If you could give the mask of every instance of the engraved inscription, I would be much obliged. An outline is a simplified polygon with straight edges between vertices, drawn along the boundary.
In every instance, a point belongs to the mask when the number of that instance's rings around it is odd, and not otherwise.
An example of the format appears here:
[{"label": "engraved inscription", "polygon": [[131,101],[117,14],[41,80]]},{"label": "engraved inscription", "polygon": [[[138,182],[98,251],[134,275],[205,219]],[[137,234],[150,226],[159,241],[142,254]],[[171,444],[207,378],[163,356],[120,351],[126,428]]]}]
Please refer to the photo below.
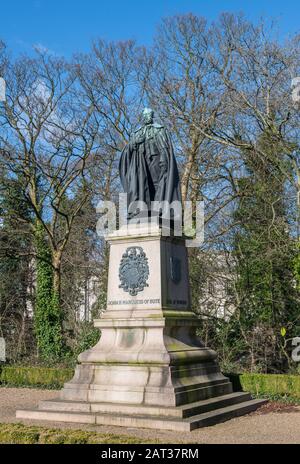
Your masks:
[{"label": "engraved inscription", "polygon": [[160,300],[159,298],[157,299],[138,299],[130,300],[109,300],[107,304],[109,305],[107,306],[118,305],[123,305],[142,304],[160,304]]}]

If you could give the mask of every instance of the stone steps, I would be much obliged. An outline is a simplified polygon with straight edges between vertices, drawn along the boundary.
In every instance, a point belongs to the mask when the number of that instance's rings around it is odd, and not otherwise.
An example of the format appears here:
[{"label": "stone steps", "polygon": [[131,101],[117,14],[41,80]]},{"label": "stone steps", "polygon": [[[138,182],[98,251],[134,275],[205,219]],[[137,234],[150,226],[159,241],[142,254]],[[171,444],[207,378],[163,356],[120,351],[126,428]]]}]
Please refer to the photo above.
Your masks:
[{"label": "stone steps", "polygon": [[76,402],[55,400],[41,402],[38,410],[18,410],[16,416],[20,419],[27,419],[68,422],[131,427],[169,430],[178,431],[190,431],[202,427],[216,424],[253,411],[267,401],[252,399],[249,394],[239,392],[226,395],[177,407],[171,408],[138,405]]},{"label": "stone steps", "polygon": [[198,428],[214,425],[218,423],[223,422],[232,418],[247,414],[257,409],[258,407],[266,402],[265,400],[250,400],[240,404],[232,405],[184,419],[176,419],[168,417],[163,418],[162,416],[156,418],[147,416],[131,416],[108,414],[98,414],[96,417],[96,424],[107,425],[132,427],[158,429],[188,432]]},{"label": "stone steps", "polygon": [[249,400],[251,398],[250,393],[238,392],[192,403],[176,407],[167,407],[123,404],[113,403],[93,403],[56,400],[41,401],[39,404],[39,410],[47,411],[55,411],[87,413],[115,413],[140,415],[161,416],[166,416],[184,418],[199,414],[223,407]]},{"label": "stone steps", "polygon": [[188,419],[190,427],[189,430],[191,431],[195,429],[203,427],[210,426],[226,421],[230,419],[244,415],[254,411],[259,407],[268,402],[263,399],[260,400],[256,399],[252,399],[242,403],[229,406],[212,411],[202,414],[194,416]]},{"label": "stone steps", "polygon": [[222,408],[233,405],[242,403],[251,400],[251,395],[246,392],[236,392],[225,395],[216,397],[182,406],[181,408],[182,412],[182,418],[187,418],[196,415],[202,414]]}]

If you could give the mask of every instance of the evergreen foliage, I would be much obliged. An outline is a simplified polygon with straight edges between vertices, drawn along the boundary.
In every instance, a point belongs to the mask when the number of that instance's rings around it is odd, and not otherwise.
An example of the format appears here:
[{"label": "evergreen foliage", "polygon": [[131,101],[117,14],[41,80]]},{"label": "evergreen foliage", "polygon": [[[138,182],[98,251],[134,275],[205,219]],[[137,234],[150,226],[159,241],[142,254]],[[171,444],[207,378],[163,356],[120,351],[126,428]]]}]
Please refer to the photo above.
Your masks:
[{"label": "evergreen foliage", "polygon": [[39,355],[41,359],[48,360],[59,359],[63,353],[62,318],[59,295],[53,290],[53,270],[51,262],[51,254],[47,243],[44,237],[43,230],[38,224],[36,228],[35,240],[37,255],[36,297],[34,320]]}]

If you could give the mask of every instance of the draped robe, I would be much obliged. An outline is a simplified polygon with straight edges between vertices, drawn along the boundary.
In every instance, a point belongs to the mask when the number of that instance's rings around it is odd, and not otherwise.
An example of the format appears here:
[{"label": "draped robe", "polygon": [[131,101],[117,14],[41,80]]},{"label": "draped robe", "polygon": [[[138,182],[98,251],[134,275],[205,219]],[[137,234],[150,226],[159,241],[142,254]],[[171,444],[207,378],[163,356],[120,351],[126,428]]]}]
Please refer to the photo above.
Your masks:
[{"label": "draped robe", "polygon": [[130,137],[129,143],[125,147],[122,152],[119,167],[121,182],[124,190],[127,195],[128,206],[133,202],[142,201],[146,204],[149,212],[151,207],[151,201],[167,201],[171,203],[176,200],[181,202],[180,183],[178,170],[171,140],[167,130],[161,125],[151,123],[145,125],[134,132]]}]

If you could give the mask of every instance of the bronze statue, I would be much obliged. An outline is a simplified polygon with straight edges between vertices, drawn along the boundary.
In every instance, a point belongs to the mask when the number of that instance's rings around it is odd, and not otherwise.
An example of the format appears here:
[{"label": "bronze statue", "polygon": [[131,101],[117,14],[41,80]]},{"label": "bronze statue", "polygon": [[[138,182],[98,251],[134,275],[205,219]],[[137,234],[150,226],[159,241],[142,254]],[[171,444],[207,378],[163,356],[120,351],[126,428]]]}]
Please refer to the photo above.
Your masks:
[{"label": "bronze statue", "polygon": [[[130,135],[129,143],[125,147],[122,152],[119,166],[121,182],[127,197],[128,205],[138,201],[143,201],[147,206],[149,215],[151,212],[151,202],[155,201],[172,203],[174,200],[181,202],[180,185],[178,170],[171,140],[169,135],[167,129],[163,126],[154,122],[154,111],[148,108],[145,108],[142,115],[143,125]],[[135,211],[131,211],[129,218],[135,215]]]}]

